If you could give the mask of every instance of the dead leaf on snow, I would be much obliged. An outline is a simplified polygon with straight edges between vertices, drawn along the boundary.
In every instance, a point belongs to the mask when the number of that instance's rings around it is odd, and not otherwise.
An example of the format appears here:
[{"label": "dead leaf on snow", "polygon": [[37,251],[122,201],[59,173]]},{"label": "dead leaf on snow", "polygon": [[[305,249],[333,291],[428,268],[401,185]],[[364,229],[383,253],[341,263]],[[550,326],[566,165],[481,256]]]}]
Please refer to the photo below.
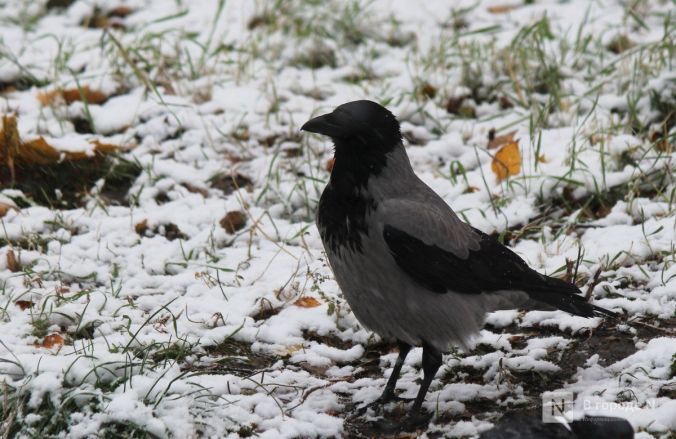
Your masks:
[{"label": "dead leaf on snow", "polygon": [[497,178],[498,183],[506,179],[507,177],[519,174],[521,170],[521,157],[518,145],[518,141],[513,141],[502,147],[495,155],[491,164],[491,168]]},{"label": "dead leaf on snow", "polygon": [[92,89],[88,86],[84,86],[80,88],[73,88],[40,92],[37,94],[37,98],[43,106],[48,106],[62,98],[65,103],[70,104],[76,101],[85,101],[90,104],[98,105],[106,101],[109,96],[99,90]]},{"label": "dead leaf on snow", "polygon": [[508,4],[504,5],[500,5],[492,6],[488,7],[488,11],[491,13],[495,14],[499,14],[506,13],[519,8],[523,5],[520,4]]},{"label": "dead leaf on snow", "polygon": [[489,141],[487,147],[489,149],[494,149],[499,147],[503,145],[514,141],[514,136],[517,131],[515,130],[500,136],[494,136],[494,129],[489,134]]},{"label": "dead leaf on snow", "polygon": [[0,164],[9,167],[13,181],[15,177],[15,164],[37,165],[41,166],[61,163],[65,161],[74,161],[89,160],[101,155],[113,153],[121,150],[121,146],[104,143],[96,139],[88,141],[94,146],[94,154],[89,154],[83,151],[64,151],[58,150],[48,143],[42,136],[25,142],[21,140],[15,115],[2,115],[2,128],[0,132]]},{"label": "dead leaf on snow", "polygon": [[220,224],[223,229],[228,233],[232,234],[241,229],[245,226],[246,222],[246,218],[245,214],[239,211],[230,211],[220,220]]},{"label": "dead leaf on snow", "polygon": [[296,352],[300,351],[304,348],[304,344],[296,344],[288,346],[282,348],[278,351],[279,355],[283,357],[287,357],[292,355]]},{"label": "dead leaf on snow", "polygon": [[45,336],[42,342],[35,345],[37,347],[45,348],[50,349],[54,347],[61,347],[64,343],[64,339],[59,333],[49,334],[49,335]]},{"label": "dead leaf on snow", "polygon": [[17,210],[17,209],[14,205],[2,202],[0,202],[0,218],[4,217],[9,211],[10,210]]},{"label": "dead leaf on snow", "polygon": [[320,306],[321,304],[318,300],[312,297],[308,296],[305,296],[300,298],[294,302],[294,305],[304,308],[312,308]]},{"label": "dead leaf on snow", "polygon": [[32,301],[22,300],[17,300],[19,301],[15,301],[15,305],[21,309],[22,310],[24,310],[32,308],[34,304],[33,303]]},{"label": "dead leaf on snow", "polygon": [[6,260],[8,269],[12,272],[17,272],[21,270],[21,268],[16,258],[16,256],[13,250],[9,249],[6,254]]},{"label": "dead leaf on snow", "polygon": [[148,228],[148,221],[147,219],[143,219],[143,220],[136,224],[135,224],[134,228],[136,233],[142,236],[144,236]]}]

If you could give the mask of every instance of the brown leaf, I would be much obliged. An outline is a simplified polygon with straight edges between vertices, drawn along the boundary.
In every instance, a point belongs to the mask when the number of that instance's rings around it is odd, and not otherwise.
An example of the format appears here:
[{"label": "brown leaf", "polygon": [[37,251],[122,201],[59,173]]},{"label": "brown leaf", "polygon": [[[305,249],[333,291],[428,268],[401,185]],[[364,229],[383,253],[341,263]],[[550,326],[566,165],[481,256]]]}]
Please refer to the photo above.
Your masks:
[{"label": "brown leaf", "polygon": [[[96,139],[90,140],[90,142],[94,147],[94,152],[101,154],[109,154],[114,153],[120,151],[121,147],[118,145],[113,144],[103,143]],[[86,157],[91,158],[91,155]]]},{"label": "brown leaf", "polygon": [[504,146],[496,153],[491,165],[492,170],[495,174],[499,183],[509,176],[516,175],[521,172],[521,157],[517,141],[513,141]]},{"label": "brown leaf", "polygon": [[[2,117],[3,124],[0,133],[0,165],[5,164],[10,169],[10,173],[14,178],[14,163],[22,163],[30,165],[46,165],[60,163],[65,160],[75,161],[82,160],[92,160],[93,156],[82,151],[59,151],[47,142],[42,136],[25,142],[21,141],[17,126],[17,121],[15,115],[7,115]],[[103,143],[98,140],[91,140],[90,143],[94,146],[94,150],[97,155],[103,155],[113,153],[122,149],[119,145]]]},{"label": "brown leaf", "polygon": [[197,193],[205,197],[205,199],[208,195],[208,190],[206,189],[195,186],[189,183],[184,183],[182,184],[189,192],[193,193]]},{"label": "brown leaf", "polygon": [[631,48],[635,46],[635,43],[626,35],[618,35],[611,41],[607,47],[610,51],[616,54],[620,54]]},{"label": "brown leaf", "polygon": [[312,308],[320,306],[321,304],[318,300],[312,297],[308,296],[303,296],[294,302],[294,305],[304,308]]},{"label": "brown leaf", "polygon": [[466,96],[461,96],[457,97],[453,97],[449,98],[446,104],[446,109],[448,113],[455,114],[459,114],[461,108]]},{"label": "brown leaf", "polygon": [[50,349],[53,347],[59,347],[64,344],[64,340],[62,336],[57,333],[53,333],[55,334],[50,334],[46,336],[41,343],[34,345],[38,347]]},{"label": "brown leaf", "polygon": [[97,105],[104,102],[109,98],[106,94],[99,90],[92,89],[86,85],[80,88],[74,88],[59,90],[54,90],[38,93],[37,98],[44,107],[53,104],[58,99],[63,99],[65,103],[70,104],[76,101],[81,101],[85,100],[87,103]]},{"label": "brown leaf", "polygon": [[252,187],[253,183],[252,180],[245,176],[240,174],[233,174],[218,174],[210,179],[210,183],[211,187],[222,190],[227,195],[233,193],[236,189]]},{"label": "brown leaf", "polygon": [[436,97],[437,93],[437,89],[432,85],[426,82],[419,88],[419,92],[421,96],[427,99],[433,99]]},{"label": "brown leaf", "polygon": [[134,228],[136,233],[142,236],[144,236],[148,228],[148,221],[147,219],[143,219],[142,221],[136,224],[135,224]]},{"label": "brown leaf", "polygon": [[133,9],[127,6],[118,6],[108,11],[107,16],[110,17],[118,17],[123,18],[133,13],[134,11]]},{"label": "brown leaf", "polygon": [[220,220],[220,224],[223,229],[227,232],[231,234],[241,229],[245,226],[246,222],[246,217],[244,213],[240,211],[230,211]]},{"label": "brown leaf", "polygon": [[522,5],[518,4],[511,4],[507,5],[499,5],[488,7],[488,11],[491,13],[495,14],[499,14],[506,13],[513,10],[520,8]]},{"label": "brown leaf", "polygon": [[33,307],[33,305],[34,305],[32,301],[23,300],[19,300],[15,302],[15,305],[19,307],[21,310],[25,310]]},{"label": "brown leaf", "polygon": [[2,202],[0,202],[0,218],[4,217],[10,209],[11,210],[17,210],[15,206]]},{"label": "brown leaf", "polygon": [[514,136],[517,131],[515,130],[510,132],[503,135],[492,137],[492,139],[489,135],[489,141],[487,147],[489,149],[494,149],[499,147],[503,145],[514,141]]},{"label": "brown leaf", "polygon": [[[665,153],[670,154],[676,149],[674,145],[670,144],[666,138],[664,138],[655,143],[655,148],[660,151]],[[0,218],[2,215],[0,211],[0,213]]]},{"label": "brown leaf", "polygon": [[[59,162],[61,157],[61,153],[51,146],[47,142],[43,137],[36,138],[27,142],[23,142],[17,158],[18,161],[28,164],[39,165],[47,165],[47,164]],[[77,153],[72,153],[68,154],[77,156]]]},{"label": "brown leaf", "polygon": [[12,272],[17,272],[21,270],[20,264],[18,262],[15,255],[14,251],[11,249],[9,249],[6,254],[6,260],[8,269]]},{"label": "brown leaf", "polygon": [[13,181],[15,176],[14,157],[18,155],[21,148],[21,144],[17,124],[16,117],[13,115],[3,115],[2,120],[2,129],[0,132],[0,164],[6,164],[9,169]]}]

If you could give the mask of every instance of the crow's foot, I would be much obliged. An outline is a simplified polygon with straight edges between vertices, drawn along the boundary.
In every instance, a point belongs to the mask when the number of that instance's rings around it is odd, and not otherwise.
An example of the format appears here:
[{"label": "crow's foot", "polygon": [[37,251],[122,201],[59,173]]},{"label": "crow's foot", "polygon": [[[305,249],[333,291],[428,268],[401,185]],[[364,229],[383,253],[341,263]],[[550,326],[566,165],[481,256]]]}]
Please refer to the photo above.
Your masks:
[{"label": "crow's foot", "polygon": [[403,420],[380,419],[376,421],[373,421],[373,428],[385,434],[394,434],[402,432],[412,432],[426,429],[433,415],[432,413],[420,413],[416,414],[411,414]]},{"label": "crow's foot", "polygon": [[405,403],[414,401],[414,398],[406,398],[400,397],[391,393],[382,395],[374,401],[365,405],[361,407],[356,410],[356,415],[359,416],[363,415],[369,408],[381,408],[386,404],[390,402],[405,402]]}]

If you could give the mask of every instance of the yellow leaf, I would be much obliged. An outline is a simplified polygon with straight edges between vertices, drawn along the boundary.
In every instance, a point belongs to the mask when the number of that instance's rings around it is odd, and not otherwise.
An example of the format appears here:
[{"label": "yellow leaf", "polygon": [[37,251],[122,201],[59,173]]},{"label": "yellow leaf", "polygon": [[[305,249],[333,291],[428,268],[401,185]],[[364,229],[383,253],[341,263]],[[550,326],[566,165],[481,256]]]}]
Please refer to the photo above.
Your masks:
[{"label": "yellow leaf", "polygon": [[316,299],[312,297],[306,296],[300,298],[294,302],[294,305],[305,308],[313,308],[321,305],[321,303]]},{"label": "yellow leaf", "polygon": [[492,170],[495,174],[499,183],[509,176],[520,174],[521,168],[521,157],[517,141],[513,141],[501,148],[495,155],[491,165]]}]

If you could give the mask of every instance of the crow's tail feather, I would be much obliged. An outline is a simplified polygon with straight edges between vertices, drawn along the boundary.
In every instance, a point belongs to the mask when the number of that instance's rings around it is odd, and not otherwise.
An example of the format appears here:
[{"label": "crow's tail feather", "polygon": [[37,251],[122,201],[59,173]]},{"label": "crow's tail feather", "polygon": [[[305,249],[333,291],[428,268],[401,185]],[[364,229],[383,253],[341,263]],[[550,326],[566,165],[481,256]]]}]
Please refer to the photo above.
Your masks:
[{"label": "crow's tail feather", "polygon": [[592,317],[596,316],[618,318],[617,314],[604,308],[588,303],[577,287],[563,280],[547,276],[543,276],[544,282],[536,287],[528,290],[527,291],[531,299],[567,312],[574,315],[585,317]]}]

